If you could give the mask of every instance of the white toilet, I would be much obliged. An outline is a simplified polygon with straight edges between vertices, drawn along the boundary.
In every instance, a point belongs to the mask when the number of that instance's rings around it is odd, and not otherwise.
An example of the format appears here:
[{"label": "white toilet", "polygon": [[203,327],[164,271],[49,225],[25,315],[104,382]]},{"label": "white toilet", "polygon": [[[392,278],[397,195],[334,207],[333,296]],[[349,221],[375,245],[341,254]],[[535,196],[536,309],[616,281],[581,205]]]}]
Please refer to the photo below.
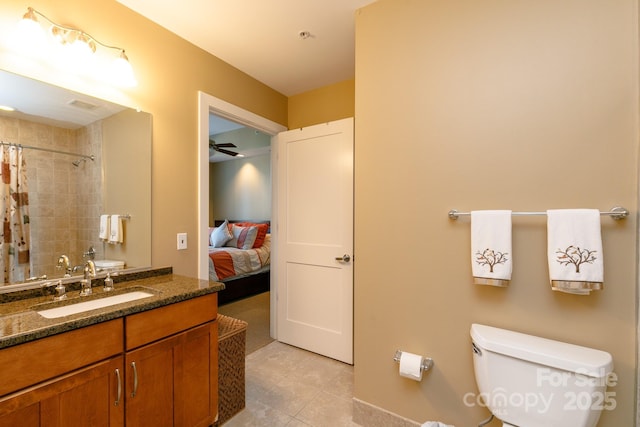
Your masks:
[{"label": "white toilet", "polygon": [[124,269],[125,263],[124,261],[118,260],[95,260],[94,263],[95,267],[102,270],[120,270]]},{"label": "white toilet", "polygon": [[607,383],[613,385],[614,376],[609,376],[613,369],[612,356],[607,352],[478,324],[472,324],[471,331],[475,377],[482,401],[495,416],[503,422],[503,426],[534,427],[595,427],[602,410],[615,408],[615,394],[606,394]]}]

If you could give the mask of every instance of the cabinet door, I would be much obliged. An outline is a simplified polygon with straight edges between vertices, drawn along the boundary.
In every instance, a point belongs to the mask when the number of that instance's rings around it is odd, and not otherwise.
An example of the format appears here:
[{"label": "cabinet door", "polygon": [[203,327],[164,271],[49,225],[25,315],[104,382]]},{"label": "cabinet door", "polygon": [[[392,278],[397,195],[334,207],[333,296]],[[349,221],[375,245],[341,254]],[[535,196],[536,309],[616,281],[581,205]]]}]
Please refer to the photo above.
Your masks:
[{"label": "cabinet door", "polygon": [[174,398],[173,373],[174,348],[178,342],[178,337],[172,337],[127,353],[125,357],[126,371],[126,423],[127,427],[150,426],[173,426],[173,402]]},{"label": "cabinet door", "polygon": [[211,322],[206,324],[126,353],[126,423],[127,427],[150,426],[166,426],[187,427],[208,426],[213,424],[217,410],[217,323]]},{"label": "cabinet door", "polygon": [[[40,407],[39,402],[27,406],[18,408],[14,410],[10,410],[0,416],[0,427],[13,427],[17,426],[28,427],[40,427]],[[0,403],[0,407],[4,406],[5,402]]]},{"label": "cabinet door", "polygon": [[184,427],[207,426],[211,425],[215,419],[218,408],[218,374],[217,370],[218,364],[217,322],[210,323],[186,332],[182,336],[179,344],[175,349],[176,360],[174,381],[176,394],[175,407],[175,425]]},{"label": "cabinet door", "polygon": [[120,427],[124,425],[124,384],[119,381],[125,379],[119,374],[123,372],[123,357],[117,357],[71,373],[5,397],[0,400],[0,427],[9,426],[40,426],[45,427],[90,426]]}]

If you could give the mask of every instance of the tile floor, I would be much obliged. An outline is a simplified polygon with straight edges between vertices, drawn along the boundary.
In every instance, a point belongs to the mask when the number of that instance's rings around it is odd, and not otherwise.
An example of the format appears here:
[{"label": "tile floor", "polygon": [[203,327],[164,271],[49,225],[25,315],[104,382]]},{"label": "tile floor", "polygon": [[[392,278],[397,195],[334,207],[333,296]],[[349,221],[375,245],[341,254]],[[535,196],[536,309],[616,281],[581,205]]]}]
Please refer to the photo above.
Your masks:
[{"label": "tile floor", "polygon": [[246,360],[246,408],[222,425],[226,427],[259,426],[279,427],[281,426],[294,427],[310,426],[315,427],[355,427],[360,426],[352,421],[353,366],[294,347],[275,341],[247,355]]},{"label": "tile floor", "polygon": [[248,323],[246,334],[246,354],[249,354],[273,341],[273,339],[269,336],[270,310],[269,306],[270,302],[270,292],[264,292],[264,293],[220,306],[218,310],[220,314],[235,318],[240,319]]}]

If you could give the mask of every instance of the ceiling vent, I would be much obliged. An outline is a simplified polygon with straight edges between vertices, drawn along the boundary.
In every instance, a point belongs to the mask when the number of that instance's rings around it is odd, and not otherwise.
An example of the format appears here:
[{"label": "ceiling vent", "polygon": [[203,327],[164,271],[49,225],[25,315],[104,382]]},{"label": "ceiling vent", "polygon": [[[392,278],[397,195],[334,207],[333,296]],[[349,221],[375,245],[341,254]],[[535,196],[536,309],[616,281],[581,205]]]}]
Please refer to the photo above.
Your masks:
[{"label": "ceiling vent", "polygon": [[83,101],[76,99],[70,100],[67,104],[81,109],[88,110],[94,110],[98,108],[99,108],[99,106],[85,101]]}]

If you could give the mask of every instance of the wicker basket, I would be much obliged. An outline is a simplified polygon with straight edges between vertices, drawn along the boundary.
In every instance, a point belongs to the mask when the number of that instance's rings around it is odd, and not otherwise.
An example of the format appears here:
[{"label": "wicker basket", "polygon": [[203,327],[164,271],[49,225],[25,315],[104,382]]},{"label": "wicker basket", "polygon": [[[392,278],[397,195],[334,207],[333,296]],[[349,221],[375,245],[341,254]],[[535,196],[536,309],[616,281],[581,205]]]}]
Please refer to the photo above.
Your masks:
[{"label": "wicker basket", "polygon": [[222,424],[231,418],[245,407],[245,346],[247,322],[227,316],[218,314],[217,318],[218,324],[218,339],[219,351],[218,366],[219,412],[218,425]]}]

